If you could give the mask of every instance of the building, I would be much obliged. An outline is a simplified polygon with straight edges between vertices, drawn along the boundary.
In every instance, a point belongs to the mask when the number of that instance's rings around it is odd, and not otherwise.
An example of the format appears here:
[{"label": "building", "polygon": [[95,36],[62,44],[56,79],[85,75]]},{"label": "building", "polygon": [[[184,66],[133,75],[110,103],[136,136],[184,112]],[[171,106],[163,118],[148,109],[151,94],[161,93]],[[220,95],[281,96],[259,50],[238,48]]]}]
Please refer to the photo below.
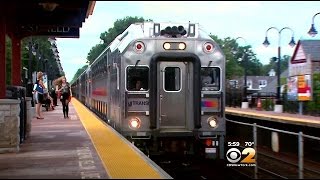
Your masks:
[{"label": "building", "polygon": [[292,57],[289,63],[289,77],[290,77],[303,74],[312,74],[316,72],[320,73],[320,40],[299,40],[297,44]]},{"label": "building", "polygon": [[299,40],[295,49],[292,57],[289,63],[288,86],[288,99],[291,101],[308,101],[312,100],[312,94],[314,89],[319,87],[312,87],[313,82],[313,73],[320,73],[320,40]]},{"label": "building", "polygon": [[[269,76],[247,76],[247,95],[250,96],[250,95],[261,91],[267,88],[271,90],[269,91],[272,92],[276,92],[276,84],[273,83],[274,82],[276,83],[277,77],[275,76],[275,72],[272,68],[269,73],[268,72]],[[229,80],[229,84],[230,88],[235,89],[243,89],[244,82],[244,78],[243,76],[241,77],[236,77],[231,80]],[[275,88],[272,91],[271,89]]]}]

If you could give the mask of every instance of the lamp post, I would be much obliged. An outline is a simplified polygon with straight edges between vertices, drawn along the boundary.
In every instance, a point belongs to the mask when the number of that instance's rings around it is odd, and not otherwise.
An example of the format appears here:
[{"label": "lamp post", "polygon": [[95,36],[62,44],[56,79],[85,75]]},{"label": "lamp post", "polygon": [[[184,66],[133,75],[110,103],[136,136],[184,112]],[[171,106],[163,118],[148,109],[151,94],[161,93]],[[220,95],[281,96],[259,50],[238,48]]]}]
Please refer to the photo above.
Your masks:
[{"label": "lamp post", "polygon": [[320,14],[320,12],[319,12],[315,14],[312,19],[312,22],[310,30],[308,32],[309,35],[313,37],[317,35],[318,32],[317,31],[314,26],[314,20],[317,15]]},{"label": "lamp post", "polygon": [[[247,90],[247,55],[245,50],[243,53],[242,59],[244,63],[244,79],[243,92],[243,96],[242,101],[241,108],[247,109],[248,107]],[[242,37],[238,37],[234,40],[237,41],[238,39],[242,39],[245,43],[245,47],[247,45],[247,41]]]},{"label": "lamp post", "polygon": [[33,57],[32,59],[33,55],[33,45],[32,38],[30,42],[29,40],[28,46],[29,56],[28,66],[27,70],[28,68],[27,88],[26,86],[27,93],[26,93],[28,97],[32,97],[33,95],[32,96],[32,91],[33,87],[32,86],[32,63]]},{"label": "lamp post", "polygon": [[48,75],[47,68],[48,59],[43,59],[43,63],[44,67],[43,66],[44,69],[44,73],[45,71]]},{"label": "lamp post", "polygon": [[280,91],[281,87],[280,82],[280,78],[281,56],[281,32],[286,29],[291,30],[292,34],[291,40],[289,43],[290,46],[293,47],[297,44],[295,43],[294,38],[294,33],[292,29],[288,27],[285,27],[280,30],[278,28],[274,27],[271,27],[267,29],[266,33],[265,40],[263,43],[264,46],[267,47],[271,44],[269,43],[268,39],[267,34],[269,30],[273,29],[277,30],[278,34],[278,54],[277,71],[277,90],[276,99],[276,103],[274,111],[277,112],[281,113],[283,112],[283,108],[280,96]]},{"label": "lamp post", "polygon": [[33,90],[32,73],[33,70],[32,65],[33,57],[34,55],[35,57],[38,46],[37,44],[34,44],[32,38],[31,39],[29,42],[27,47],[29,54],[28,68],[26,68],[28,71],[27,80],[26,91],[26,95],[27,97],[31,97],[32,99],[31,104],[33,108],[34,106],[33,96],[32,92]]}]

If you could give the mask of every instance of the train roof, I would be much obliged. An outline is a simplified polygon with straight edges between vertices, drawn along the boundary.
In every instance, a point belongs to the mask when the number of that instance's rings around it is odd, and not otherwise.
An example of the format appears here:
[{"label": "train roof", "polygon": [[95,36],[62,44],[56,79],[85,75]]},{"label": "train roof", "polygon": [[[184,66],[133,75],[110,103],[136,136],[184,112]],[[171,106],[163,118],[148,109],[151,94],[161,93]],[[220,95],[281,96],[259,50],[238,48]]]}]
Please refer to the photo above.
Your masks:
[{"label": "train roof", "polygon": [[[118,35],[115,39],[110,45],[110,51],[112,52],[117,49],[121,52],[127,47],[130,42],[135,39],[150,38],[169,38],[165,36],[161,36],[159,31],[164,30],[166,27],[181,26],[186,30],[186,34],[180,37],[181,38],[200,38],[211,39],[209,35],[200,27],[198,23],[178,23],[166,22],[162,23],[148,22],[144,22],[140,23],[136,23],[132,24],[122,33]],[[190,36],[191,32],[194,35]],[[159,26],[159,28],[156,27]]]},{"label": "train roof", "polygon": [[132,24],[122,33],[117,36],[101,53],[93,62],[92,64],[88,66],[84,72],[80,74],[78,78],[84,74],[90,72],[90,67],[96,63],[105,52],[109,50],[113,52],[118,49],[120,53],[124,51],[127,46],[135,39],[158,38],[168,38],[168,37],[160,35],[160,31],[165,29],[167,27],[179,26],[183,26],[184,30],[186,30],[186,34],[178,38],[195,39],[199,38],[204,39],[211,39],[208,33],[204,31],[202,27],[197,23],[184,23],[164,22],[158,23],[150,21],[145,22],[141,22]]},{"label": "train roof", "polygon": [[136,39],[157,38],[168,38],[168,37],[160,35],[160,31],[165,29],[167,27],[179,26],[183,26],[184,30],[186,30],[186,34],[178,38],[195,39],[199,38],[204,39],[211,39],[211,38],[208,33],[206,33],[203,29],[199,24],[200,23],[182,23],[164,22],[158,23],[150,21],[145,21],[147,22],[141,22],[132,24],[122,33],[117,36],[101,53],[94,61],[91,65],[94,65],[106,51],[110,50],[110,52],[113,52],[118,49],[121,54],[131,42]]}]

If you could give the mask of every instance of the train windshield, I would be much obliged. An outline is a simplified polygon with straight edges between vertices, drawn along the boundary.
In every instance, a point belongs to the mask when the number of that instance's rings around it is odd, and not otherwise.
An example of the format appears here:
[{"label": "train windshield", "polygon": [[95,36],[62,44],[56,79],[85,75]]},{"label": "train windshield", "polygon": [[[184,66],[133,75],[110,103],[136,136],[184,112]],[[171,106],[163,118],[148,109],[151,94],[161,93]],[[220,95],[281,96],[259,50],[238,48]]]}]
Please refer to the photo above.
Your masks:
[{"label": "train windshield", "polygon": [[128,66],[126,72],[127,78],[126,87],[128,91],[146,91],[149,89],[148,84],[149,72],[149,68],[146,66]]},{"label": "train windshield", "polygon": [[220,89],[220,68],[218,67],[202,67],[201,70],[201,87],[203,91],[219,91]]},{"label": "train windshield", "polygon": [[165,70],[165,85],[164,87],[166,91],[179,91],[181,88],[181,83],[180,81],[181,77],[180,72],[180,68],[178,67],[166,67]]}]

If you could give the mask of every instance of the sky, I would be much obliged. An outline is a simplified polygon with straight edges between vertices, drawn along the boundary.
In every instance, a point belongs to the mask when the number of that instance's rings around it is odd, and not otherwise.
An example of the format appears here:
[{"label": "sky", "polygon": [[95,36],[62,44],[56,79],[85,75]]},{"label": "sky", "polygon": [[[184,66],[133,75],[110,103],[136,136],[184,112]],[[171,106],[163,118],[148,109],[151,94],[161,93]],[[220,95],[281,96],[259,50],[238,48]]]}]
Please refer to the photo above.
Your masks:
[{"label": "sky", "polygon": [[[262,44],[265,38],[268,27],[275,27],[280,30],[285,27],[289,27],[293,30],[296,43],[302,39],[320,39],[320,34],[314,37],[310,37],[307,33],[311,26],[313,16],[320,11],[320,2],[314,1],[210,1],[96,1],[93,13],[85,21],[80,29],[80,38],[57,38],[57,43],[61,64],[66,75],[67,80],[71,81],[76,71],[86,63],[86,58],[91,48],[102,41],[100,39],[100,34],[113,27],[113,23],[118,19],[122,19],[127,16],[133,16],[142,17],[145,19],[151,19],[155,22],[169,22],[186,23],[190,21],[192,23],[199,23],[202,28],[207,32],[217,36],[221,39],[243,37],[245,41],[241,38],[236,41],[240,46],[251,45],[253,50],[262,64],[268,64],[271,57],[277,56],[277,50],[280,38],[281,55],[288,55],[292,56],[294,49],[288,46],[292,36],[292,32],[287,29],[282,31],[279,39],[279,32],[274,29],[269,30],[267,34],[270,44],[266,49]],[[315,28],[320,32],[320,15],[315,17]]]}]

